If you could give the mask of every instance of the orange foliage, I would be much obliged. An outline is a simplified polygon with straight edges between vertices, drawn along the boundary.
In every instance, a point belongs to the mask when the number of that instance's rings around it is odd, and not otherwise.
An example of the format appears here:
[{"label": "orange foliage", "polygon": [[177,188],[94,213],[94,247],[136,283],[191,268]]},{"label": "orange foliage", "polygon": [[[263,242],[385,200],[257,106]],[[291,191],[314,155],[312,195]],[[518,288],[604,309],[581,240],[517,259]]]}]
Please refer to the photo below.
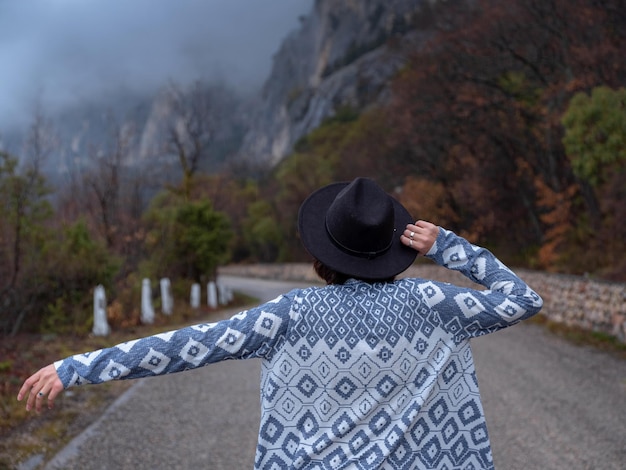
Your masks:
[{"label": "orange foliage", "polygon": [[562,191],[555,191],[543,182],[542,180],[538,179],[535,184],[537,189],[538,197],[538,205],[544,208],[545,212],[540,216],[542,221],[546,226],[545,237],[544,241],[538,253],[538,260],[542,267],[547,268],[553,266],[557,262],[559,255],[559,248],[564,244],[571,229],[573,216],[572,209],[572,200],[578,190],[578,186],[571,185]]},{"label": "orange foliage", "polygon": [[438,225],[449,227],[458,221],[458,217],[450,206],[447,193],[442,184],[421,178],[412,177],[408,177],[405,182],[399,194],[398,198],[407,209],[415,218],[430,221]]}]

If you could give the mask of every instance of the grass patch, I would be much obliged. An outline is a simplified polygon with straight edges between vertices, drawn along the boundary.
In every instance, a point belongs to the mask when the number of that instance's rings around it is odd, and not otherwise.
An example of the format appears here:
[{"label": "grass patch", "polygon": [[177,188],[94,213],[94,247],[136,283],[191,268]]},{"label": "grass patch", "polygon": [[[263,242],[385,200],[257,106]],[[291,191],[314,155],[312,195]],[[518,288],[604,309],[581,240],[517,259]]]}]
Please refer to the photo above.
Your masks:
[{"label": "grass patch", "polygon": [[563,323],[550,320],[547,316],[539,314],[532,317],[527,321],[532,323],[541,325],[553,334],[579,346],[588,346],[617,356],[622,359],[626,359],[626,344],[622,342],[616,337],[606,333],[587,330],[580,327],[567,325]]}]

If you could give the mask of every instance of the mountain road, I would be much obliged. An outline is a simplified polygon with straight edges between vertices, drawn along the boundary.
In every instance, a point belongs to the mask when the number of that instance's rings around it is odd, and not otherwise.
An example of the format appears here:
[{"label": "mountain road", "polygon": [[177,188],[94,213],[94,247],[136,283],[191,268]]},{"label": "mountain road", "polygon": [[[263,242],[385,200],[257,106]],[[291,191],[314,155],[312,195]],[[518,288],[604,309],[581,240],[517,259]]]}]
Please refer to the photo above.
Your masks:
[{"label": "mountain road", "polygon": [[[616,470],[626,468],[626,362],[610,354],[587,347],[574,345],[550,333],[539,325],[523,323],[514,327],[474,340],[472,346],[496,467],[503,470]],[[260,362],[256,360],[224,362],[185,373],[139,380],[110,407],[97,422],[76,438],[46,465],[45,469],[116,470],[192,469],[225,470],[253,468],[257,433],[260,419],[259,392]],[[295,283],[223,276],[219,280],[234,290],[243,292],[264,302],[299,285]],[[222,314],[226,318],[237,312],[226,309]]]}]

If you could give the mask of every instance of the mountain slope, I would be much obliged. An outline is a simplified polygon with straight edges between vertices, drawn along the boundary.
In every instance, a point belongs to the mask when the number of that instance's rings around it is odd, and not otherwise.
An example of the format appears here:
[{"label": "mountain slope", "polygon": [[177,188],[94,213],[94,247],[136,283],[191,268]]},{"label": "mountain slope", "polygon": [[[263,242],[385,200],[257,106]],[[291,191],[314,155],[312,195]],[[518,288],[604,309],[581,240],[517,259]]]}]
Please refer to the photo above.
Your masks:
[{"label": "mountain slope", "polygon": [[358,110],[386,99],[389,80],[403,64],[407,47],[423,40],[426,33],[415,28],[416,18],[430,8],[430,0],[317,0],[310,14],[302,20],[300,29],[288,36],[275,56],[272,71],[264,86],[261,99],[256,107],[250,128],[245,137],[239,157],[248,161],[275,164],[288,154],[297,140],[318,126],[326,118],[332,116],[338,108],[348,106]]}]

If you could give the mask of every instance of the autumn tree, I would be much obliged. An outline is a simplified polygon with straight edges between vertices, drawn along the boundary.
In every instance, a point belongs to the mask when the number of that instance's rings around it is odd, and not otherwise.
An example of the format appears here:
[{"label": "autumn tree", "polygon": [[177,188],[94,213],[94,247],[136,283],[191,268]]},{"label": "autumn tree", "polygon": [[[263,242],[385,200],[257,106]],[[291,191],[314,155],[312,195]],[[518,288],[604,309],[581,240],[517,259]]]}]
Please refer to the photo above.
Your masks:
[{"label": "autumn tree", "polygon": [[[542,197],[541,190],[564,195],[570,194],[575,177],[561,142],[562,130],[560,119],[572,94],[577,90],[603,83],[615,83],[623,80],[625,67],[619,51],[624,45],[623,32],[614,26],[624,22],[616,2],[605,5],[589,0],[570,2],[559,0],[518,0],[506,3],[489,0],[476,2],[457,2],[433,23],[430,43],[416,50],[394,84],[392,105],[388,108],[398,155],[405,167],[417,177],[431,180],[446,191],[446,205],[457,213],[458,227],[472,238],[491,242],[506,241],[511,249],[542,244],[545,233],[542,214],[555,208],[544,208],[543,203],[561,198]],[[587,197],[583,187],[577,194]],[[572,210],[580,210],[580,205],[572,204]]]}]

